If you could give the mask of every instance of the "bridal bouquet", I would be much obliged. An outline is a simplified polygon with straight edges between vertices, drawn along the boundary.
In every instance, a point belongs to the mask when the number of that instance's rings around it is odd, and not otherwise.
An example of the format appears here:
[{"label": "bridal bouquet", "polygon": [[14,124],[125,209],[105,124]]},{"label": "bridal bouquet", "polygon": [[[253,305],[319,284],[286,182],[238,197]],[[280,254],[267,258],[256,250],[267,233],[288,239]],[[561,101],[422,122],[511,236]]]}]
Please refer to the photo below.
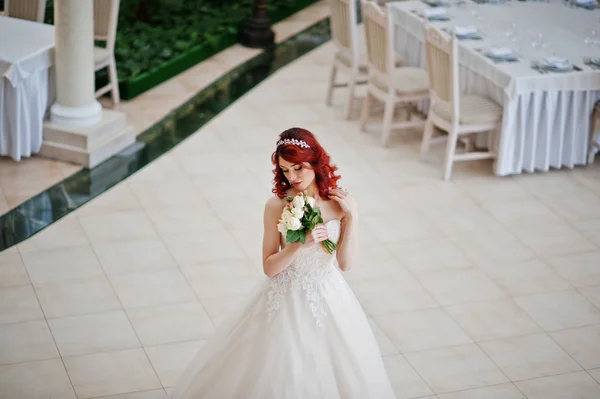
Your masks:
[{"label": "bridal bouquet", "polygon": [[[293,197],[285,197],[288,204],[284,209],[278,223],[278,229],[281,233],[286,235],[286,242],[296,242],[299,240],[305,244],[306,235],[310,230],[314,229],[316,225],[323,222],[319,207],[314,207],[315,203],[315,199],[309,196],[305,193],[300,193]],[[330,254],[336,250],[337,245],[328,239],[321,242],[325,250]]]}]

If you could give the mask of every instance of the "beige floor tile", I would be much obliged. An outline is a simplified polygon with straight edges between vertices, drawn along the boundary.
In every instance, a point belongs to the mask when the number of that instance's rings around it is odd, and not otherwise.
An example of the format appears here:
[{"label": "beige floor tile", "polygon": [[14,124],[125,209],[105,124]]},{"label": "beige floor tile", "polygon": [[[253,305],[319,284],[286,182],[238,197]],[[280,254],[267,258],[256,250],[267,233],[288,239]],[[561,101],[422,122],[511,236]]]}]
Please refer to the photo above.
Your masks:
[{"label": "beige floor tile", "polygon": [[100,215],[108,213],[126,212],[135,211],[140,209],[140,204],[127,184],[121,183],[95,198],[77,210],[78,216],[89,216]]},{"label": "beige floor tile", "polygon": [[508,299],[492,301],[465,304],[448,307],[445,309],[458,325],[476,341],[485,341],[543,332],[530,317],[512,301]]},{"label": "beige floor tile", "polygon": [[70,357],[64,358],[64,362],[78,397],[83,399],[103,396],[120,394],[160,388],[160,383],[144,351],[140,348],[111,352]]},{"label": "beige floor tile", "polygon": [[516,383],[517,387],[526,395],[528,399],[556,399],[569,398],[592,399],[600,397],[600,385],[584,371],[576,373],[566,374],[519,382]]},{"label": "beige floor tile", "polygon": [[210,337],[215,330],[214,326],[200,303],[196,302],[189,302],[179,304],[151,307],[132,309],[127,312],[130,320],[144,346],[164,344],[202,339]]},{"label": "beige floor tile", "polygon": [[235,242],[232,236],[223,229],[212,231],[206,231],[200,234],[188,235],[181,235],[165,236],[163,240],[179,265],[185,266],[204,263],[221,260],[243,260],[247,257]]},{"label": "beige floor tile", "polygon": [[545,196],[540,197],[540,200],[547,205],[550,209],[564,220],[571,221],[587,220],[591,218],[600,218],[600,196],[594,193],[590,190],[586,188],[582,188],[570,193],[564,193],[559,195]]},{"label": "beige floor tile", "polygon": [[104,273],[96,255],[91,246],[75,246],[68,248],[41,250],[23,252],[22,257],[32,282],[38,284],[54,283],[86,278],[101,277]]},{"label": "beige floor tile", "polygon": [[568,171],[563,170],[559,171],[552,171],[556,173],[528,174],[523,174],[515,177],[515,180],[531,194],[539,198],[555,195],[562,195],[574,192],[581,189],[583,186],[572,177]]},{"label": "beige floor tile", "polygon": [[523,244],[507,231],[503,229],[484,233],[464,235],[465,236],[451,235],[450,238],[467,256],[471,260],[478,264],[485,262],[495,261],[502,262],[500,261],[512,262],[524,260],[529,260],[535,258],[534,252]]},{"label": "beige floor tile", "polygon": [[13,246],[14,250],[6,250],[0,253],[0,287],[10,287],[30,284],[29,277],[23,263],[20,253]]},{"label": "beige floor tile", "polygon": [[553,293],[549,293],[525,296],[515,298],[516,303],[533,319],[546,331],[554,331],[587,326],[600,325],[600,310],[575,290],[570,290]]},{"label": "beige floor tile", "polygon": [[31,285],[25,285],[21,286],[0,288],[0,324],[16,323],[33,320],[43,320],[44,316],[41,310],[35,291]]},{"label": "beige floor tile", "polygon": [[394,390],[397,399],[419,398],[423,396],[432,394],[434,393],[403,355],[399,355],[384,357],[384,363]]},{"label": "beige floor tile", "polygon": [[256,268],[250,261],[245,261],[223,260],[182,268],[183,273],[194,289],[197,295],[200,299],[226,297],[237,295],[244,295],[250,292],[260,284],[264,284],[266,278],[257,272]]},{"label": "beige floor tile", "polygon": [[100,313],[47,320],[62,357],[120,350],[139,347],[141,346],[133,329],[124,311],[113,311],[115,312]]},{"label": "beige floor tile", "polygon": [[500,229],[503,227],[490,214],[481,207],[477,205],[465,204],[460,205],[432,207],[425,213],[431,221],[443,231],[447,235],[466,235],[476,233],[483,233]]},{"label": "beige floor tile", "polygon": [[158,375],[161,382],[164,387],[170,387],[175,386],[179,378],[186,368],[206,341],[191,341],[178,343],[146,347],[145,349],[152,364]]},{"label": "beige floor tile", "polygon": [[465,181],[458,182],[457,184],[466,194],[477,202],[482,204],[495,203],[500,203],[529,198],[531,195],[517,180],[511,177],[506,178],[478,179],[472,179]]},{"label": "beige floor tile", "polygon": [[152,181],[132,181],[128,182],[129,187],[136,197],[141,206],[146,210],[185,206],[200,205],[205,201],[199,190],[190,181],[182,180],[180,181],[164,181],[158,184]]},{"label": "beige floor tile", "polygon": [[398,349],[403,353],[423,350],[440,348],[448,346],[472,343],[471,338],[443,311],[439,309],[430,309],[408,313],[379,316],[374,318],[377,323]]},{"label": "beige floor tile", "polygon": [[[152,224],[144,212],[140,211],[131,211],[127,212],[122,212],[90,216],[82,216],[79,219],[87,236],[92,243],[102,243],[129,240],[157,238],[157,234]],[[119,226],[118,230],[114,226]]]},{"label": "beige floor tile", "polygon": [[471,389],[457,392],[442,394],[438,395],[439,399],[527,399],[514,385],[509,383],[510,384],[503,384],[480,388]]},{"label": "beige floor tile", "polygon": [[97,255],[104,270],[107,274],[113,275],[176,268],[176,262],[161,239],[147,239],[145,240],[136,240],[98,244],[94,244],[94,250]]},{"label": "beige floor tile", "polygon": [[600,285],[600,250],[594,252],[582,253],[549,258],[545,261],[574,287],[583,287],[596,285]]},{"label": "beige floor tile", "polygon": [[579,292],[595,305],[597,307],[600,309],[600,286],[592,286],[590,287],[581,288],[580,287]]},{"label": "beige floor tile", "polygon": [[600,367],[599,369],[589,370],[588,371],[589,374],[599,383],[600,383]]},{"label": "beige floor tile", "polygon": [[135,273],[115,275],[109,277],[112,285],[125,309],[141,307],[164,305],[174,303],[193,301],[197,300],[191,288],[181,273],[178,269],[163,270]]},{"label": "beige floor tile", "polygon": [[578,371],[582,368],[548,336],[540,334],[505,339],[480,343],[480,347],[486,352],[498,367],[513,381],[524,380],[557,374]]},{"label": "beige floor tile", "polygon": [[595,250],[597,248],[574,229],[565,223],[550,223],[543,225],[532,225],[522,224],[518,226],[511,226],[510,231],[526,245],[539,255],[543,257],[589,251]]},{"label": "beige floor tile", "polygon": [[418,278],[428,292],[442,305],[446,306],[455,305],[463,303],[486,301],[505,298],[506,294],[491,280],[483,273],[477,269],[471,268],[472,269],[448,270],[430,272],[419,274]]},{"label": "beige floor tile", "polygon": [[382,356],[391,356],[399,354],[398,350],[391,341],[385,334],[378,325],[372,318],[368,318],[369,323],[375,337],[378,343]]},{"label": "beige floor tile", "polygon": [[36,399],[40,398],[51,399],[77,399],[61,359],[53,359],[2,366],[0,366],[0,398],[5,399]]},{"label": "beige floor tile", "polygon": [[239,309],[247,298],[247,296],[239,295],[237,296],[209,299],[202,299],[201,302],[203,307],[206,311],[214,325],[218,328],[224,320],[237,310]]},{"label": "beige floor tile", "polygon": [[120,310],[121,306],[109,282],[105,276],[53,283],[34,285],[36,292],[43,310],[47,318],[55,318],[105,312],[113,310]]},{"label": "beige floor tile", "polygon": [[411,210],[399,209],[396,214],[372,214],[363,216],[362,219],[368,230],[375,237],[382,243],[391,243],[421,240],[428,239],[441,238],[443,235],[442,231],[424,217]]},{"label": "beige floor tile", "polygon": [[12,324],[0,325],[0,365],[48,359],[58,358],[59,354],[47,324],[45,320],[41,320]]},{"label": "beige floor tile", "polygon": [[394,276],[388,276],[380,278],[354,282],[352,286],[355,293],[367,313],[372,316],[378,316],[393,313],[399,313],[437,307],[438,305],[417,280],[407,275],[403,278],[398,278]]},{"label": "beige floor tile", "polygon": [[573,222],[569,222],[571,226],[577,230],[581,234],[589,241],[596,245],[596,247],[600,249],[600,218],[596,218],[594,219],[590,219],[579,221]]},{"label": "beige floor tile", "polygon": [[405,354],[408,360],[436,394],[499,384],[508,382],[507,378],[481,349],[475,344],[464,345]]},{"label": "beige floor tile", "polygon": [[600,326],[587,327],[560,331],[550,334],[557,343],[574,359],[585,369],[591,369],[600,367]]},{"label": "beige floor tile", "polygon": [[482,204],[482,207],[488,211],[495,219],[506,225],[529,223],[534,224],[553,222],[557,223],[562,220],[541,202],[535,198],[524,198],[524,199],[490,202]]},{"label": "beige floor tile", "polygon": [[515,296],[542,293],[556,291],[563,291],[572,287],[559,275],[542,261],[536,260],[529,261],[507,262],[483,262],[478,264],[479,268],[485,273],[509,295]]},{"label": "beige floor tile", "polygon": [[181,206],[170,208],[160,209],[156,209],[148,213],[148,215],[158,233],[162,236],[177,235],[190,235],[199,234],[213,230],[222,230],[223,223],[209,206],[202,203],[190,206]]},{"label": "beige floor tile", "polygon": [[[19,251],[23,254],[30,251],[55,249],[60,248],[71,248],[77,246],[84,246],[90,244],[77,218],[70,215],[52,224],[51,228],[46,228],[32,237],[23,242],[18,245]],[[58,241],[56,237],[62,237]]]},{"label": "beige floor tile", "polygon": [[471,267],[472,263],[461,250],[447,238],[441,238],[439,239],[423,240],[406,243],[394,243],[386,246],[389,250],[400,262],[404,266],[414,273],[421,273],[430,271],[447,270],[453,270]]},{"label": "beige floor tile", "polygon": [[167,399],[166,393],[164,389],[156,389],[154,390],[150,390],[131,393],[124,394],[120,395],[114,395],[99,397],[93,399]]}]

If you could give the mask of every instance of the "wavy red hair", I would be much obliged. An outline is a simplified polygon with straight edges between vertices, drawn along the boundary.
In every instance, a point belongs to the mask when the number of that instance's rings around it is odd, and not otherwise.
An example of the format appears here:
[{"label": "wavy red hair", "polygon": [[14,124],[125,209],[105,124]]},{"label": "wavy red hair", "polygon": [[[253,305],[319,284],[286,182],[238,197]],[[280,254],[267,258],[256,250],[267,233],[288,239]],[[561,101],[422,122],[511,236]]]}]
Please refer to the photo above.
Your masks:
[{"label": "wavy red hair", "polygon": [[320,144],[313,133],[305,129],[295,127],[284,131],[279,136],[279,140],[292,139],[304,141],[311,148],[303,148],[294,144],[279,145],[272,155],[272,162],[275,166],[274,172],[274,187],[272,191],[280,198],[284,198],[287,192],[291,187],[280,166],[279,161],[280,157],[287,161],[295,164],[308,163],[315,173],[315,181],[321,198],[329,201],[328,190],[337,188],[337,182],[342,176],[336,175],[337,167],[331,163],[331,157]]}]

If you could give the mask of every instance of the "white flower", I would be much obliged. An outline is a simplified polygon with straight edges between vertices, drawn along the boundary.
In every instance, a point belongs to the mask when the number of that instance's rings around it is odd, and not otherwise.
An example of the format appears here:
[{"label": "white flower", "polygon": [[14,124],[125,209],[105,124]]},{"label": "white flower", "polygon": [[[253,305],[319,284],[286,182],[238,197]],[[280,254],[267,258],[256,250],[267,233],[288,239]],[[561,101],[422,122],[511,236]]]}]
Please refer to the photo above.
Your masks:
[{"label": "white flower", "polygon": [[285,223],[286,223],[290,220],[289,219],[293,217],[293,215],[290,208],[285,208],[282,213],[281,218],[281,220]]},{"label": "white flower", "polygon": [[313,197],[308,197],[307,195],[306,202],[311,206],[309,207],[313,208],[315,207],[316,201]]},{"label": "white flower", "polygon": [[301,222],[298,218],[294,217],[291,217],[286,223],[287,228],[290,230],[295,231],[301,228],[302,226]]},{"label": "white flower", "polygon": [[304,210],[302,208],[298,208],[294,207],[291,211],[292,215],[297,218],[300,219],[302,218],[304,214]]},{"label": "white flower", "polygon": [[298,209],[302,209],[305,205],[305,200],[303,195],[301,194],[300,194],[293,198],[293,207]]},{"label": "white flower", "polygon": [[283,234],[287,234],[287,229],[288,231],[286,224],[282,219],[278,224],[277,227],[278,231]]}]

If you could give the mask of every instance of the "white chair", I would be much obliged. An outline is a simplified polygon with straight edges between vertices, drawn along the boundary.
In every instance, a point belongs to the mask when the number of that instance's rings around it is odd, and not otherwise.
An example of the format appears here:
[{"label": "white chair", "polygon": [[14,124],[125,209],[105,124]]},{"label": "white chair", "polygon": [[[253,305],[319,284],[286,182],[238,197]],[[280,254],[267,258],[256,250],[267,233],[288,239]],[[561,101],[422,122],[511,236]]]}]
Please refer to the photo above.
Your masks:
[{"label": "white chair", "polygon": [[[328,0],[331,15],[330,17],[332,40],[337,49],[334,58],[327,93],[326,104],[331,105],[334,88],[348,87],[348,97],[344,114],[346,119],[350,118],[355,96],[355,88],[356,84],[362,84],[366,83],[366,77],[367,69],[365,64],[360,62],[360,54],[358,42],[356,8],[355,0]],[[336,79],[338,70],[343,71],[348,77],[348,83],[336,83]]]},{"label": "white chair", "polygon": [[[333,62],[327,93],[326,104],[331,106],[334,88],[348,87],[348,96],[344,114],[346,119],[350,119],[355,98],[355,89],[357,84],[363,84],[367,83],[367,75],[368,71],[366,55],[365,51],[361,51],[360,41],[358,34],[356,0],[328,0],[330,11],[330,16],[332,40],[337,49]],[[348,76],[348,83],[336,83],[337,72],[341,71]],[[402,61],[400,57],[396,57],[395,61],[398,66]]]},{"label": "white chair", "polygon": [[46,4],[46,0],[4,0],[4,16],[43,23],[45,15]]},{"label": "white chair", "polygon": [[109,75],[109,84],[102,88],[96,90],[96,97],[99,97],[111,90],[112,101],[114,105],[119,104],[120,100],[116,62],[114,56],[114,48],[116,39],[119,8],[119,4],[120,0],[94,0],[94,37],[96,41],[105,41],[105,47],[94,46],[94,57],[95,71],[108,67]]},{"label": "white chair", "polygon": [[591,118],[590,129],[590,134],[588,152],[588,164],[592,164],[594,161],[596,149],[600,149],[600,144],[598,144],[598,132],[600,129],[600,102],[597,102],[594,107]]},{"label": "white chair", "polygon": [[[448,133],[444,165],[444,180],[448,180],[451,175],[453,162],[458,161],[489,159],[494,159],[496,154],[498,135],[500,128],[503,110],[501,106],[485,97],[460,94],[458,52],[457,40],[446,36],[438,30],[426,25],[424,33],[429,81],[431,93],[431,102],[421,147],[422,158],[429,150],[435,126]],[[456,146],[460,136],[471,135],[493,131],[490,151],[480,152],[470,152],[472,145],[468,143],[465,154],[456,154]]]},{"label": "white chair", "polygon": [[[399,129],[413,127],[423,127],[424,121],[419,118],[413,118],[412,110],[415,103],[428,98],[429,94],[426,72],[417,68],[405,67],[396,68],[393,38],[393,26],[389,3],[385,12],[374,2],[361,0],[361,4],[366,40],[368,67],[368,92],[363,104],[361,115],[361,131],[365,131],[374,98],[382,101],[385,105],[381,140],[383,145],[387,145],[391,132],[392,127]],[[392,125],[396,104],[401,104],[406,111],[408,120]]]}]

